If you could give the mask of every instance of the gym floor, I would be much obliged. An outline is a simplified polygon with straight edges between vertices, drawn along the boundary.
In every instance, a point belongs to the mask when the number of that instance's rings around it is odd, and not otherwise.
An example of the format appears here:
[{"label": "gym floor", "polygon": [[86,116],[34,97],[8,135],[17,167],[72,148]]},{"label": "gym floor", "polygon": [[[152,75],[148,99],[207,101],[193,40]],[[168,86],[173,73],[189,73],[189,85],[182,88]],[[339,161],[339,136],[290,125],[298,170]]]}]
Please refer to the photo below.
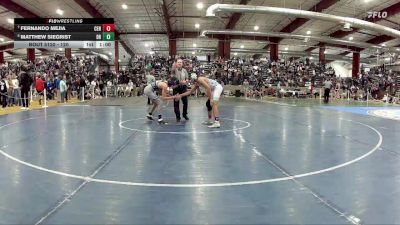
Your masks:
[{"label": "gym floor", "polygon": [[172,102],[162,111],[168,124],[162,125],[144,119],[147,108],[144,98],[106,99],[96,101],[90,105],[67,105],[23,112],[1,116],[0,171],[0,224],[396,224],[400,223],[400,120],[383,116],[398,115],[400,107],[382,107],[378,109],[388,113],[378,116],[370,114],[374,107],[324,107],[319,104],[301,104],[302,100],[289,102],[253,101],[225,97],[220,103],[221,129],[210,129],[200,123],[206,119],[205,99],[192,97],[189,101],[189,121],[181,124],[175,123]]}]

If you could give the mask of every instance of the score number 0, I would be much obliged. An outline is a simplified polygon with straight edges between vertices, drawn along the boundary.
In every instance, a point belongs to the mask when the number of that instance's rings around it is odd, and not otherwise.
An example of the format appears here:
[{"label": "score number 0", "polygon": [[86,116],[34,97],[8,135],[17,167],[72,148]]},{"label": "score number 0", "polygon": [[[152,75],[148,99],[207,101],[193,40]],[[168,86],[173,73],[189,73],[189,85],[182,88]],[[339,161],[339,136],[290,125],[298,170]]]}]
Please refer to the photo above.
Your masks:
[{"label": "score number 0", "polygon": [[114,32],[114,24],[103,24],[103,32]]}]

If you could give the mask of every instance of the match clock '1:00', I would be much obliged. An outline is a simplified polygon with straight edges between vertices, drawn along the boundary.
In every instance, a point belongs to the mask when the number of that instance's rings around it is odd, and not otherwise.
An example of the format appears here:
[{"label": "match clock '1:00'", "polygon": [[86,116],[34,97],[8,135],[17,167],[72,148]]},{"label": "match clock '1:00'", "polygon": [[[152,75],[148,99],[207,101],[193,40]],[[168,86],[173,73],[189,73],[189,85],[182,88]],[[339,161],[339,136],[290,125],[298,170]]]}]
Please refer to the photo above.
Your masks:
[{"label": "match clock '1:00'", "polygon": [[102,47],[110,47],[113,45],[109,42],[99,42],[99,46]]}]

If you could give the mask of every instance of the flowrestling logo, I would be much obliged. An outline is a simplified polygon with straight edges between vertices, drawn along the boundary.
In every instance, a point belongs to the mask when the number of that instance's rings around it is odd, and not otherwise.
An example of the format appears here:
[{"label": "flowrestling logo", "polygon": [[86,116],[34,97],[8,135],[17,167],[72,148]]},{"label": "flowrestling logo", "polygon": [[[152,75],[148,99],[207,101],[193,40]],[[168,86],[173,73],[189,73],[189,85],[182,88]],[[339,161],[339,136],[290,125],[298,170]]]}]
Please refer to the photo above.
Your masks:
[{"label": "flowrestling logo", "polygon": [[371,11],[369,12],[367,12],[367,18],[373,18],[373,19],[377,18],[382,19],[387,18],[388,14],[386,11],[381,12]]}]

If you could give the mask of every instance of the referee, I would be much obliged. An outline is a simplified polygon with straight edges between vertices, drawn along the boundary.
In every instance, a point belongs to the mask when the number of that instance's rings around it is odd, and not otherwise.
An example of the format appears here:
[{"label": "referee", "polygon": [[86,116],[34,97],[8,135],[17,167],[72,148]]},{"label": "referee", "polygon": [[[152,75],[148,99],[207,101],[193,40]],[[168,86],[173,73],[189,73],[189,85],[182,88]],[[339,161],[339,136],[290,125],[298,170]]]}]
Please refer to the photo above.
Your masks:
[{"label": "referee", "polygon": [[[178,80],[179,80],[179,85],[173,90],[173,94],[176,95],[177,94],[181,94],[187,91],[187,83],[189,79],[189,76],[187,70],[183,68],[183,60],[181,59],[177,59],[176,62],[176,68],[171,72],[173,72],[173,76]],[[185,120],[189,120],[188,116],[187,115],[188,104],[188,100],[187,96],[181,98],[183,105],[183,111],[182,116]],[[180,109],[180,104],[179,106],[180,101],[178,100],[179,101],[174,101],[174,110],[176,117],[177,122],[181,122]]]}]

